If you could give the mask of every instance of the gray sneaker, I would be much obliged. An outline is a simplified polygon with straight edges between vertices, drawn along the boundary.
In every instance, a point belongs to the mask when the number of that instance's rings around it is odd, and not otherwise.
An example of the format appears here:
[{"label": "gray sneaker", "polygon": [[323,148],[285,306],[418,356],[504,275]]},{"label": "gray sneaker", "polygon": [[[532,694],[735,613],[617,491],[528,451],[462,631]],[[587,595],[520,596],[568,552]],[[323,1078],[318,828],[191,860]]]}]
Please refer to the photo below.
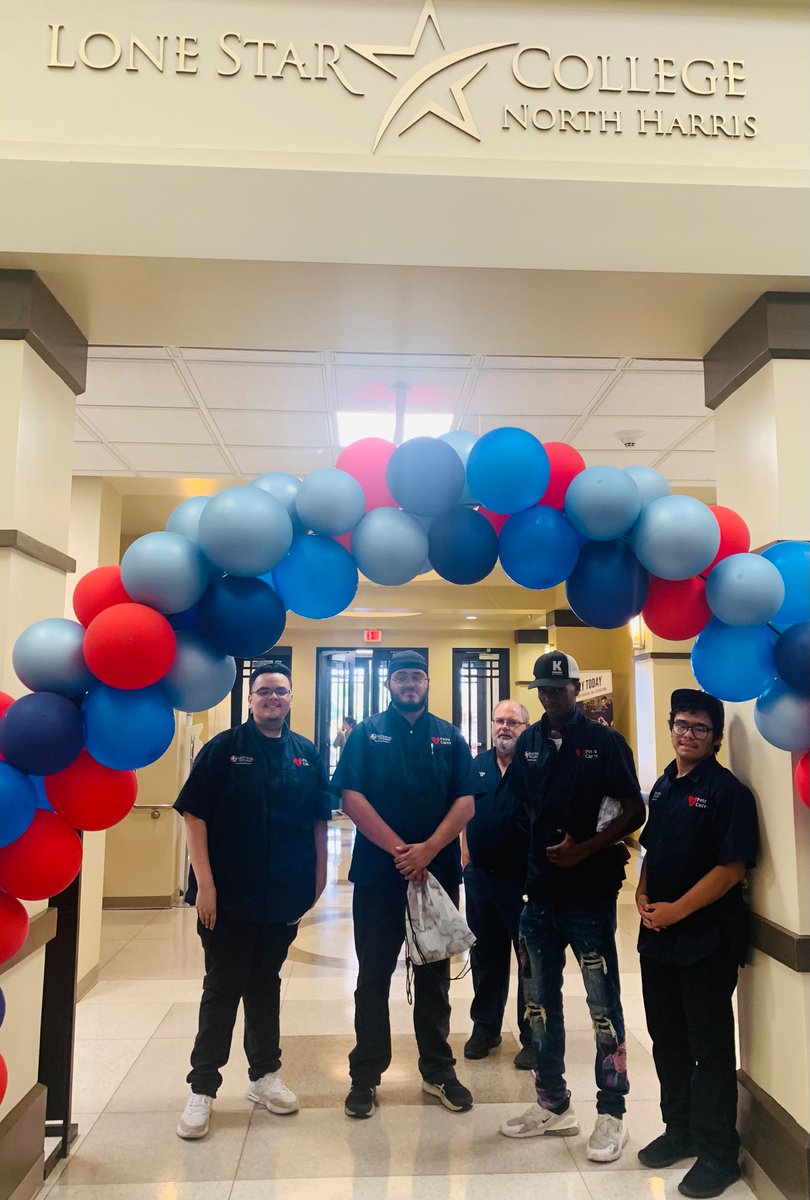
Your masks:
[{"label": "gray sneaker", "polygon": [[608,1162],[617,1160],[620,1156],[629,1136],[623,1118],[612,1116],[608,1114],[598,1114],[594,1128],[587,1145],[587,1158],[592,1161],[601,1162]]}]

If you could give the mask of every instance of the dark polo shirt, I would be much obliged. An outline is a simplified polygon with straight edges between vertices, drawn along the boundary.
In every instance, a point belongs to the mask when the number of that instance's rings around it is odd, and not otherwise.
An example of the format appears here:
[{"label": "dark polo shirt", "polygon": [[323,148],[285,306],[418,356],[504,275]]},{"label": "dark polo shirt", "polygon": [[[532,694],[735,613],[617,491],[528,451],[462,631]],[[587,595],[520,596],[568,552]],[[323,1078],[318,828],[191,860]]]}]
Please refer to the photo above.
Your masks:
[{"label": "dark polo shirt", "polygon": [[514,879],[522,888],[526,874],[529,840],[529,818],[511,786],[511,766],[502,774],[497,763],[495,748],[479,753],[473,763],[478,775],[478,787],[480,794],[476,796],[474,816],[467,826],[465,832],[470,859],[473,865],[494,874]]}]

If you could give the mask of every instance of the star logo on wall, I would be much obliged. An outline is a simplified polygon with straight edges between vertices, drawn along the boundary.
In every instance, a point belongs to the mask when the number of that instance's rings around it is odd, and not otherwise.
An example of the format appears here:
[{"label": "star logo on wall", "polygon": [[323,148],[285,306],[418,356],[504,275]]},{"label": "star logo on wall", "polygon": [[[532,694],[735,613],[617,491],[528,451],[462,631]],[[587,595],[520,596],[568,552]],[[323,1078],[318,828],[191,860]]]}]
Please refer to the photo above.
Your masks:
[{"label": "star logo on wall", "polygon": [[[375,139],[372,152],[376,150],[386,132],[406,103],[426,84],[443,71],[493,51],[517,45],[517,41],[484,43],[445,53],[417,71],[403,82],[381,120]],[[347,43],[346,47],[399,82],[399,76],[384,60],[388,58],[414,59],[430,23],[444,51],[445,45],[433,0],[426,0],[408,45],[395,45]],[[449,84],[449,93],[456,107],[452,109],[432,100],[425,103],[400,131],[399,137],[428,115],[433,115],[477,141],[481,140],[477,125],[464,93],[466,87],[487,65],[485,60]]]}]

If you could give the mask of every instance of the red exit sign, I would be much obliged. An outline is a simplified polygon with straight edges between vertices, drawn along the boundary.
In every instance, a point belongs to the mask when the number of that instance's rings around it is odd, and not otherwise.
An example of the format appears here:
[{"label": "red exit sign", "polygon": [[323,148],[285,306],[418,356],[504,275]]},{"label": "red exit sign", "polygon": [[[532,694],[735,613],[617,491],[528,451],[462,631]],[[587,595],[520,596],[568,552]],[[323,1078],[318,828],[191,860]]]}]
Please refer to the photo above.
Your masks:
[{"label": "red exit sign", "polygon": [[382,631],[379,629],[364,629],[364,643],[380,643],[382,640]]}]

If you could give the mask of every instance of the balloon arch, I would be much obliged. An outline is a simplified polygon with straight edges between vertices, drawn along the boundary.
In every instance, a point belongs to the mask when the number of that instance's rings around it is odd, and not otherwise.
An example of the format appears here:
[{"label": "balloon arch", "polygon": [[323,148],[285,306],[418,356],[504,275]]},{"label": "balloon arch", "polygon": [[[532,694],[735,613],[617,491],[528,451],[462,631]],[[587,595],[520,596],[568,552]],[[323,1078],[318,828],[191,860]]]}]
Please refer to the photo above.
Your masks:
[{"label": "balloon arch", "polygon": [[[757,698],[754,718],[761,734],[776,747],[800,754],[794,782],[806,805],[810,739],[809,557],[807,542],[785,541],[753,554],[745,521],[732,510],[671,493],[665,477],[650,467],[586,466],[576,449],[564,443],[542,443],[525,430],[506,426],[477,438],[461,431],[394,444],[369,437],[346,447],[336,463],[303,479],[278,471],[210,497],[183,500],[170,515],[165,530],[140,537],[127,549],[120,566],[94,569],[78,582],[72,601],[77,621],[50,617],[23,631],[13,649],[13,669],[30,693],[16,700],[0,692],[0,964],[15,954],[27,937],[28,917],[20,900],[44,900],[68,886],[80,870],[82,849],[76,830],[107,829],[127,815],[136,798],[135,771],[161,757],[173,739],[176,711],[202,711],[220,702],[233,687],[237,658],[261,658],[283,634],[287,609],[314,620],[335,616],[352,603],[359,572],[378,584],[396,587],[431,569],[453,584],[476,584],[500,562],[509,577],[524,588],[547,589],[564,582],[571,609],[588,626],[618,628],[640,612],[651,631],[671,641],[695,637],[691,667],[704,690],[733,702]],[[5,1089],[5,1065],[0,1055],[0,1100]]]}]

